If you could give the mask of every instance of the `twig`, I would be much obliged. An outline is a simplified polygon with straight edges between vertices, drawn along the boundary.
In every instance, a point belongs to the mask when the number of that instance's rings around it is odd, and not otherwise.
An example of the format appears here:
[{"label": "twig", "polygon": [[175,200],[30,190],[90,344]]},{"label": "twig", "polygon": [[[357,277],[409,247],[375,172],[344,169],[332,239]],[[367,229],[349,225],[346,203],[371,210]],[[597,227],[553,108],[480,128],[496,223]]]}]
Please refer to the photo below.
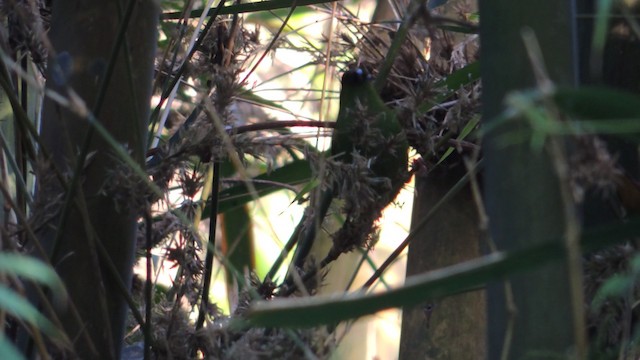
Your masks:
[{"label": "twig", "polygon": [[151,349],[152,341],[151,326],[152,309],[153,305],[152,294],[153,285],[152,280],[152,258],[151,254],[152,244],[152,217],[148,208],[144,214],[146,229],[146,242],[145,246],[146,264],[145,298],[145,323],[143,328],[144,334],[144,360],[151,360]]},{"label": "twig", "polygon": [[[569,285],[575,346],[574,355],[577,359],[587,359],[587,343],[586,326],[584,313],[583,273],[580,240],[581,228],[572,195],[567,155],[563,145],[558,136],[550,136],[547,150],[557,175],[565,224],[564,234],[567,253],[566,261],[569,278]],[[560,122],[561,117],[557,108],[551,99],[554,90],[554,86],[549,77],[542,59],[542,52],[533,31],[529,29],[522,32],[523,39],[536,77],[537,87],[543,95],[544,110],[552,121]]]},{"label": "twig", "polygon": [[196,330],[201,329],[204,323],[206,313],[209,306],[209,292],[211,280],[215,248],[215,238],[217,223],[217,218],[219,199],[220,175],[220,163],[214,160],[213,167],[213,177],[211,199],[210,207],[211,211],[209,230],[209,239],[207,245],[204,273],[204,281],[202,290],[200,307],[196,326]]},{"label": "twig", "polygon": [[251,75],[257,68],[261,63],[262,61],[272,49],[279,37],[279,36],[287,25],[289,20],[293,14],[297,6],[297,0],[293,0],[290,5],[290,10],[285,19],[269,44],[263,53],[258,60],[246,75],[240,83],[242,84],[246,82]]}]

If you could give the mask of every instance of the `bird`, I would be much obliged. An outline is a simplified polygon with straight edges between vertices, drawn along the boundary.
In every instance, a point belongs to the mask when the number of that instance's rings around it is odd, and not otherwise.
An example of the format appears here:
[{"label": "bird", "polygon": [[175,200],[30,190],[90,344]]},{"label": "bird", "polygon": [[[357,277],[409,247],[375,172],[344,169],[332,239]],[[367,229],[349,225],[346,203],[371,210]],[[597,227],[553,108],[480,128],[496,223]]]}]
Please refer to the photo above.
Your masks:
[{"label": "bird", "polygon": [[[329,159],[335,164],[351,166],[360,174],[364,173],[365,181],[359,176],[338,171],[325,190],[321,194],[314,211],[308,212],[313,220],[303,217],[300,223],[307,225],[297,227],[290,241],[296,241],[296,237],[300,237],[291,264],[299,269],[303,268],[305,260],[311,250],[318,229],[326,215],[334,198],[338,197],[345,200],[346,219],[342,228],[333,236],[334,246],[322,263],[330,262],[342,253],[362,244],[371,231],[372,223],[379,218],[382,210],[395,198],[408,179],[408,145],[406,135],[394,111],[387,107],[374,88],[371,75],[363,68],[354,68],[344,72],[341,83],[340,106],[331,141],[330,155]],[[356,185],[353,181],[362,181]]]}]

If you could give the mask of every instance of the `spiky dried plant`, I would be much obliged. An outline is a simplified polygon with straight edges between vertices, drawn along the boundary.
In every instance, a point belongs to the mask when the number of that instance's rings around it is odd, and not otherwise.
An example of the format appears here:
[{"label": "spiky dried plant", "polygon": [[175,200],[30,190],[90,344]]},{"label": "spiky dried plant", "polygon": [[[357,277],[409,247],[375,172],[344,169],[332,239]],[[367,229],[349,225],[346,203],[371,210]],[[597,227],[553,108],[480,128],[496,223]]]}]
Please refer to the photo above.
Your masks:
[{"label": "spiky dried plant", "polygon": [[31,1],[29,0],[4,0],[0,2],[0,17],[6,17],[8,33],[0,37],[7,41],[10,53],[17,57],[18,54],[25,55],[30,55],[33,62],[44,73],[47,59],[46,32],[48,31],[51,8],[50,1],[42,0]]},{"label": "spiky dried plant", "polygon": [[[273,144],[290,145],[301,150],[308,146],[299,139],[275,130],[236,134],[234,128],[248,123],[236,110],[240,105],[237,100],[247,84],[240,83],[240,75],[259,46],[256,32],[247,31],[239,20],[225,18],[216,22],[190,59],[183,75],[195,92],[196,108],[184,104],[177,110],[181,112],[166,134],[168,139],[150,152],[149,172],[155,184],[167,194],[170,188],[180,189],[179,202],[140,190],[120,194],[124,197],[138,196],[149,204],[158,201],[150,234],[140,225],[140,239],[150,239],[151,247],[164,246],[168,260],[175,264],[177,271],[166,298],[154,307],[158,318],[155,336],[159,358],[189,358],[197,349],[206,358],[299,358],[312,353],[321,358],[326,357],[335,344],[325,328],[295,332],[261,329],[233,330],[227,325],[232,319],[243,316],[243,311],[255,298],[269,299],[274,295],[275,284],[259,282],[255,277],[247,278],[236,310],[229,319],[211,308],[208,326],[196,331],[189,324],[186,313],[197,305],[203,266],[201,243],[198,232],[191,224],[195,221],[197,209],[203,206],[198,198],[203,182],[202,164],[223,159],[232,152],[242,158],[249,157],[272,163],[283,154]],[[478,84],[467,85],[454,92],[434,86],[453,71],[467,65],[453,49],[446,61],[449,67],[437,70],[424,56],[424,33],[412,33],[395,60],[391,74],[383,92],[384,99],[402,115],[402,122],[413,146],[424,156],[445,150],[444,145],[436,149],[437,139],[447,131],[459,133],[477,107]],[[310,155],[311,161],[317,168],[323,168],[327,179],[342,179],[340,192],[344,201],[345,225],[334,236],[334,247],[324,261],[328,262],[357,247],[371,247],[377,239],[377,221],[381,214],[379,202],[387,203],[392,199],[380,199],[377,194],[391,183],[387,178],[371,178],[367,159],[356,155],[352,164],[346,165],[330,160],[313,160],[314,155]],[[359,58],[360,65],[374,73],[384,59],[393,36],[394,28],[375,25],[365,25],[349,14],[340,18],[352,34],[339,36],[331,54],[331,63],[347,67]],[[361,118],[358,141],[390,148],[394,139],[387,139],[366,126],[370,122]],[[179,68],[169,55],[157,60],[159,85],[169,84],[173,72]],[[174,41],[177,58],[185,60],[187,41]],[[428,102],[435,96],[447,93],[442,98],[455,104],[444,108]],[[112,184],[124,184],[127,172],[115,170]],[[317,63],[326,61],[322,52],[310,51]],[[284,37],[273,46],[296,47]],[[322,284],[322,274],[311,290]],[[399,188],[384,192],[396,196]],[[118,193],[116,187],[104,190]]]}]

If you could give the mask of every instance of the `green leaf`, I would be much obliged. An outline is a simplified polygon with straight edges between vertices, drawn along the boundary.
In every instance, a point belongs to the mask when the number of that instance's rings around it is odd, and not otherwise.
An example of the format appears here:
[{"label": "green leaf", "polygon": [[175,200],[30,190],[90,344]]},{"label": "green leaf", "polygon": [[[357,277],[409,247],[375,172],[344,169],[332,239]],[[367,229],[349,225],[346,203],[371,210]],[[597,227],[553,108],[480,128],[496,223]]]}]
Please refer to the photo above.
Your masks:
[{"label": "green leaf", "polygon": [[2,354],[2,358],[6,360],[25,360],[25,358],[16,348],[10,341],[8,341],[4,335],[0,335],[0,354]]},{"label": "green leaf", "polygon": [[46,285],[52,289],[56,297],[61,301],[65,301],[67,296],[65,288],[61,280],[53,269],[48,265],[37,259],[18,254],[6,253],[0,253],[0,273],[23,277],[23,278]]},{"label": "green leaf", "polygon": [[[266,27],[271,30],[277,29],[282,23],[282,19],[286,18],[290,11],[289,7],[267,12],[253,12],[246,16],[246,21],[252,23],[258,23]],[[297,7],[294,14],[290,18],[288,24],[293,27],[297,24],[308,19],[310,14],[316,14],[317,10],[307,7]]]},{"label": "green leaf", "polygon": [[[307,160],[297,160],[290,163],[268,173],[262,174],[252,179],[266,181],[271,183],[258,182],[254,182],[254,186],[257,192],[257,196],[262,197],[284,188],[281,186],[277,186],[278,183],[285,184],[290,186],[299,185],[309,181],[312,177],[312,170]],[[219,197],[219,214],[241,206],[255,200],[245,184],[241,184],[221,191]],[[210,216],[210,208],[208,205],[203,212],[203,219]]]},{"label": "green leaf", "polygon": [[24,277],[37,282],[45,284],[53,288],[57,288],[63,286],[61,281],[55,272],[50,266],[36,259],[19,254],[5,253],[0,253],[0,273],[15,275]]},{"label": "green leaf", "polygon": [[457,91],[461,86],[467,85],[479,79],[480,77],[480,64],[478,60],[454,72],[449,75],[444,79],[436,83],[436,87],[447,86],[445,87],[451,91]]},{"label": "green leaf", "polygon": [[469,26],[465,26],[445,25],[438,25],[437,28],[442,30],[456,33],[467,34],[474,34],[478,33],[478,30]]},{"label": "green leaf", "polygon": [[[488,282],[498,280],[510,275],[537,268],[552,261],[557,261],[567,257],[566,247],[562,239],[553,239],[539,245],[511,253],[500,252],[433,271],[407,279],[404,286],[382,293],[374,294],[352,293],[342,297],[330,296],[321,296],[256,302],[248,313],[247,319],[251,325],[270,327],[306,327],[324,324],[331,324],[372,314],[378,311],[394,307],[414,306],[431,299],[457,294],[485,286]],[[605,226],[582,233],[582,251],[587,252],[636,236],[640,228],[640,220],[635,219],[628,222]]]},{"label": "green leaf", "polygon": [[598,0],[597,4],[594,31],[593,34],[591,56],[592,60],[597,61],[601,63],[607,38],[610,19],[610,16],[614,1],[612,0]]},{"label": "green leaf", "polygon": [[[266,11],[280,9],[289,8],[295,5],[299,7],[311,5],[326,4],[334,1],[320,0],[272,0],[268,1],[257,1],[234,5],[226,6],[219,11],[217,15],[224,15],[256,12],[261,11]],[[182,17],[182,13],[178,11],[176,12],[170,12],[162,14],[162,19],[178,19]],[[200,17],[202,13],[202,8],[191,12],[189,16],[191,18],[195,18]],[[210,13],[214,12],[216,9],[212,9]]]},{"label": "green leaf", "polygon": [[428,9],[431,10],[432,10],[447,3],[449,1],[447,0],[429,0],[427,4]]},{"label": "green leaf", "polygon": [[635,94],[605,87],[590,87],[568,88],[561,87],[557,89],[553,98],[562,111],[570,115],[583,119],[603,120],[608,119],[623,119],[640,118],[640,97]]},{"label": "green leaf", "polygon": [[625,297],[629,292],[634,283],[634,278],[628,274],[620,275],[622,274],[617,274],[606,280],[598,290],[593,299],[592,304],[593,309],[599,309],[604,304],[606,300],[612,297]]},{"label": "green leaf", "polygon": [[502,146],[512,143],[531,140],[532,136],[537,136],[532,141],[540,144],[547,135],[605,134],[614,135],[640,140],[640,98],[635,94],[605,87],[587,87],[578,88],[560,87],[556,89],[550,99],[561,113],[576,121],[557,121],[553,112],[549,112],[544,101],[549,100],[547,95],[534,89],[515,92],[507,96],[506,102],[509,106],[504,112],[490,122],[486,122],[480,131],[484,134],[494,131],[499,127],[508,126],[515,115],[525,114],[529,121],[529,127],[523,127],[511,128],[500,141]]},{"label": "green leaf", "polygon": [[29,323],[35,326],[48,335],[52,337],[57,337],[55,328],[33,305],[17,294],[11,289],[1,284],[0,285],[0,308],[13,316]]},{"label": "green leaf", "polygon": [[292,201],[291,204],[293,204],[297,202],[300,203],[303,201],[304,195],[308,194],[309,193],[315,188],[320,185],[321,181],[317,178],[314,178],[313,180],[309,182],[297,193],[295,197]]},{"label": "green leaf", "polygon": [[[476,127],[480,120],[480,117],[477,113],[465,126],[457,138],[458,140],[462,140],[466,138]],[[442,156],[436,165],[437,165],[444,161],[448,157],[452,154],[455,149],[453,147],[449,147]]]},{"label": "green leaf", "polygon": [[272,101],[255,94],[252,90],[244,90],[238,97],[238,98],[246,101],[253,104],[256,104],[261,106],[284,111],[288,111],[281,103]]},{"label": "green leaf", "polygon": [[636,256],[630,260],[630,271],[623,274],[616,274],[607,279],[598,290],[595,295],[592,302],[592,309],[597,310],[604,304],[607,299],[615,297],[621,298],[625,298],[629,296],[640,273],[640,256]]},{"label": "green leaf", "polygon": [[462,87],[472,83],[480,78],[480,65],[478,60],[448,75],[445,79],[441,80],[434,84],[434,89],[443,88],[446,90],[439,93],[432,99],[418,106],[418,113],[423,114],[444,101],[451,96]]},{"label": "green leaf", "polygon": [[562,133],[573,134],[605,134],[616,135],[640,141],[640,97],[635,94],[604,87],[582,87],[580,88],[559,88],[555,93],[553,98],[557,106],[567,115],[579,121],[557,124],[562,127]]},{"label": "green leaf", "polygon": [[[255,256],[257,255],[254,250],[254,238],[252,228],[253,224],[253,220],[246,207],[239,207],[235,209],[227,211],[220,220],[223,231],[223,235],[225,255],[228,261],[228,265],[226,271],[227,288],[233,288],[237,280],[238,286],[242,287],[244,282],[242,278],[245,269],[255,269]],[[235,277],[240,275],[240,280]]]}]

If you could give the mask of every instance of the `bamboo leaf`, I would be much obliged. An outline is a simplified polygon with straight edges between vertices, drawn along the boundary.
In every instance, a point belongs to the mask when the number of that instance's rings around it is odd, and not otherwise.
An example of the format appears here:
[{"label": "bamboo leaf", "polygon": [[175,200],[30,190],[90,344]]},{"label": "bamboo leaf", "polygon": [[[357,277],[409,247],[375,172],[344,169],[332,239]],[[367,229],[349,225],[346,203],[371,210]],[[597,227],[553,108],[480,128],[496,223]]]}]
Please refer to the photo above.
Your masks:
[{"label": "bamboo leaf", "polygon": [[[253,183],[258,196],[265,196],[282,189],[282,186],[277,186],[278,183],[289,185],[298,185],[306,182],[310,180],[312,176],[312,170],[307,160],[297,160],[270,172],[262,174],[253,179],[262,181]],[[219,213],[223,213],[241,206],[255,200],[245,184],[241,184],[221,191],[220,194]],[[208,205],[203,212],[203,218],[208,218],[210,215],[210,209]]]},{"label": "bamboo leaf", "polygon": [[[217,13],[220,15],[224,15],[245,13],[275,10],[279,9],[290,8],[294,5],[298,7],[321,4],[330,3],[337,0],[330,1],[324,0],[273,0],[269,1],[258,1],[234,5],[226,6]],[[162,19],[167,20],[182,18],[182,12],[169,12],[162,15]],[[202,13],[202,9],[191,11],[189,18],[195,18],[200,17]]]},{"label": "bamboo leaf", "polygon": [[[249,311],[247,319],[251,325],[273,327],[306,327],[324,324],[333,324],[345,320],[373,314],[378,311],[394,307],[414,306],[428,300],[464,292],[485,286],[488,282],[497,280],[507,276],[533,269],[566,257],[566,247],[560,239],[553,239],[542,244],[511,253],[501,252],[440,269],[407,279],[405,286],[379,294],[352,293],[343,297],[321,296],[257,302]],[[627,223],[604,226],[584,233],[581,239],[583,251],[588,252],[636,236],[640,230],[640,221],[635,219]]]},{"label": "bamboo leaf", "polygon": [[556,103],[562,110],[570,115],[584,119],[602,120],[609,119],[621,119],[640,118],[640,97],[635,94],[605,87],[587,87],[573,88],[559,87],[555,93],[554,98]]},{"label": "bamboo leaf", "polygon": [[0,273],[18,276],[49,286],[61,300],[66,300],[66,291],[61,280],[52,268],[48,265],[34,258],[18,254],[4,253],[0,253]]},{"label": "bamboo leaf", "polygon": [[440,92],[431,100],[421,104],[418,108],[418,111],[421,115],[425,113],[435,106],[443,102],[463,86],[470,84],[480,78],[480,64],[478,60],[452,73],[442,80],[439,81],[434,84],[434,88],[439,89],[443,88],[447,91]]},{"label": "bamboo leaf", "polygon": [[3,359],[10,360],[25,360],[24,356],[15,348],[11,342],[7,340],[5,336],[0,336],[0,354],[2,354]]},{"label": "bamboo leaf", "polygon": [[447,0],[429,0],[427,4],[428,9],[431,10],[432,10],[440,6],[444,5],[449,1]]},{"label": "bamboo leaf", "polygon": [[[462,140],[466,138],[475,128],[478,123],[479,123],[480,119],[479,115],[472,118],[465,126],[460,133],[457,138],[458,140]],[[442,156],[436,165],[441,163],[452,154],[455,149],[453,147],[449,147]]]},{"label": "bamboo leaf", "polygon": [[48,320],[30,303],[6,286],[0,284],[0,308],[10,314],[37,327],[51,337],[57,337],[55,328],[52,323]]}]

